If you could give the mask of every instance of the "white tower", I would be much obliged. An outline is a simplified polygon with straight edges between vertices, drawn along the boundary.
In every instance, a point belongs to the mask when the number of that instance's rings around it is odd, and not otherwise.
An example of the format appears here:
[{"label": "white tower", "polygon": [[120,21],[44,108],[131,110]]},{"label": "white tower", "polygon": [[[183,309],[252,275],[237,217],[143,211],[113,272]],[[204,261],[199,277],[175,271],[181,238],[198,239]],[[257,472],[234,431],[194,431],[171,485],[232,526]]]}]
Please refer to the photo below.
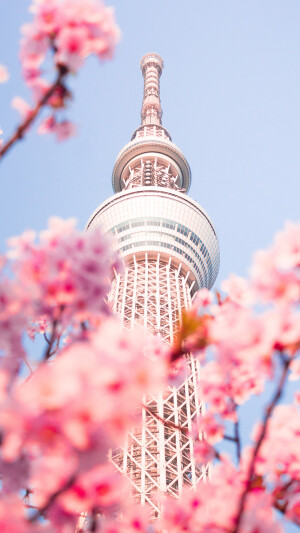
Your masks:
[{"label": "white tower", "polygon": [[[213,224],[204,210],[186,195],[190,185],[191,175],[190,168],[183,154],[172,141],[168,132],[161,124],[162,111],[160,101],[159,82],[164,63],[159,55],[150,52],[141,59],[141,67],[144,78],[144,94],[141,114],[142,124],[134,133],[131,140],[118,155],[112,175],[113,187],[116,194],[99,206],[90,218],[87,227],[101,225],[104,230],[115,233],[118,250],[125,262],[125,273],[114,278],[110,298],[114,312],[122,316],[124,327],[129,328],[136,324],[142,324],[153,334],[159,334],[167,343],[172,343],[181,319],[182,309],[190,306],[195,292],[202,287],[211,288],[217,276],[219,267],[219,245]],[[114,453],[113,460],[119,470],[130,478],[135,496],[142,504],[149,503],[154,517],[159,516],[159,508],[154,495],[159,490],[177,496],[181,491],[184,484],[195,485],[201,477],[206,476],[206,468],[196,464],[193,458],[193,440],[175,426],[191,429],[193,420],[201,414],[201,400],[198,395],[197,381],[199,369],[195,360],[191,355],[188,360],[188,374],[184,382],[178,387],[171,387],[159,397],[145,398],[141,427],[134,429],[129,433],[124,448]]]}]

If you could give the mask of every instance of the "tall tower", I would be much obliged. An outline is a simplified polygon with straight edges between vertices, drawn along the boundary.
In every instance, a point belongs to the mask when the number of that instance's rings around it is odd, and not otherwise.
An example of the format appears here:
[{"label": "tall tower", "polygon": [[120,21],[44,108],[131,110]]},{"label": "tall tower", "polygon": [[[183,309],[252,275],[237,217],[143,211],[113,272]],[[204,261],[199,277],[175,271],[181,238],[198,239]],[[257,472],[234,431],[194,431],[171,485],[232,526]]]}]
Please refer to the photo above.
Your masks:
[{"label": "tall tower", "polygon": [[[125,272],[121,275],[117,274],[113,281],[110,299],[114,312],[121,316],[124,327],[130,328],[135,324],[141,324],[154,335],[159,334],[165,342],[171,343],[179,327],[183,308],[188,308],[196,291],[200,288],[211,288],[217,276],[219,267],[219,246],[214,226],[205,211],[187,195],[191,180],[191,172],[187,161],[182,153],[172,141],[169,133],[162,125],[162,111],[160,99],[160,78],[164,64],[160,56],[150,52],[141,59],[141,68],[144,79],[144,91],[140,125],[133,134],[131,140],[121,151],[116,160],[112,176],[114,195],[97,208],[90,218],[87,227],[101,225],[104,231],[114,232],[116,239],[116,246],[125,263]],[[198,393],[197,382],[199,369],[196,361],[191,354],[188,359],[186,379],[179,387],[171,387],[158,397],[145,398],[141,427],[132,429],[122,450],[114,451],[113,458],[116,467],[130,478],[134,495],[142,504],[147,503],[151,506],[153,517],[159,516],[159,506],[156,501],[156,494],[158,490],[177,496],[181,491],[184,484],[195,485],[201,478],[206,476],[206,468],[196,464],[193,458],[193,442],[187,432],[179,430],[176,425],[190,430],[193,422],[201,413],[202,405]]]}]

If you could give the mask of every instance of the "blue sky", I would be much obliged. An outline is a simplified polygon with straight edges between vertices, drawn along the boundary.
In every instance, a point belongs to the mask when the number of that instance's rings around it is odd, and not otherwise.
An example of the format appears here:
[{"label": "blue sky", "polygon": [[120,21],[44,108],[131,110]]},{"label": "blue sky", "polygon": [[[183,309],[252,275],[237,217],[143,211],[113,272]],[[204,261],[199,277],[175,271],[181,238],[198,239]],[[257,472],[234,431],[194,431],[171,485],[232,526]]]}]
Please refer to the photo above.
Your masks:
[{"label": "blue sky", "polygon": [[[78,137],[58,145],[52,137],[39,136],[33,131],[13,150],[0,166],[0,250],[4,250],[6,237],[20,233],[26,228],[43,229],[50,215],[75,216],[82,229],[93,210],[111,194],[111,173],[117,153],[130,139],[132,133],[139,124],[143,82],[139,66],[140,57],[153,50],[163,56],[165,67],[161,80],[163,123],[190,163],[192,174],[191,196],[205,208],[216,225],[220,241],[221,267],[216,286],[232,272],[246,276],[254,251],[269,245],[275,232],[282,228],[285,221],[299,219],[300,178],[300,69],[300,0],[188,0],[184,2],[176,0],[115,0],[116,16],[122,31],[122,38],[113,61],[101,64],[92,59],[69,84],[74,93],[74,99],[66,115],[78,125]],[[8,0],[1,2],[0,35],[0,63],[6,64],[12,73],[8,84],[0,86],[1,104],[0,124],[4,132],[4,138],[12,132],[18,121],[18,115],[10,106],[11,97],[18,95],[29,98],[21,78],[18,57],[19,26],[30,19],[27,0]]]},{"label": "blue sky", "polygon": [[[192,186],[189,194],[204,207],[212,218],[219,234],[221,253],[221,269],[217,285],[231,272],[246,275],[254,250],[268,245],[287,219],[295,220],[299,217],[300,119],[300,38],[300,5],[299,1],[212,0],[208,1],[194,0],[183,3],[176,0],[153,0],[149,2],[138,0],[115,0],[116,16],[122,31],[122,39],[112,62],[100,64],[96,59],[91,59],[78,75],[69,80],[75,98],[66,114],[78,125],[78,137],[58,145],[52,137],[37,135],[33,130],[9,155],[0,166],[1,206],[0,249],[4,249],[6,236],[20,233],[25,228],[44,228],[49,215],[76,216],[81,228],[98,204],[111,195],[111,173],[117,153],[130,139],[131,134],[139,124],[143,82],[138,62],[144,53],[155,51],[163,57],[165,66],[161,81],[163,121],[178,146],[185,153],[192,170]],[[0,123],[6,137],[18,122],[18,113],[9,106],[14,95],[29,97],[20,76],[18,56],[19,26],[29,18],[27,0],[11,0],[1,5],[0,36],[0,61],[11,69],[11,78],[8,84],[0,86],[1,102]]]}]

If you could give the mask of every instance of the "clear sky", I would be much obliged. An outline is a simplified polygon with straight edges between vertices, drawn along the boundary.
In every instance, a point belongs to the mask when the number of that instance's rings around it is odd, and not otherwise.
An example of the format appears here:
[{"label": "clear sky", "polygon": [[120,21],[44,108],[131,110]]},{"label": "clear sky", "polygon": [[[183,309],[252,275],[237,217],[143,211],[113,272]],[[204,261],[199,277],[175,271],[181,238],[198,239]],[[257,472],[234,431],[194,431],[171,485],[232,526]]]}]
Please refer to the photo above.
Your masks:
[{"label": "clear sky", "polygon": [[[6,237],[20,233],[26,228],[43,229],[50,215],[76,216],[82,229],[93,210],[111,194],[111,173],[117,153],[130,139],[132,133],[139,124],[143,85],[139,64],[140,59],[146,52],[157,52],[164,58],[165,66],[161,80],[163,123],[190,163],[192,174],[191,196],[205,208],[216,225],[221,248],[221,271],[215,287],[231,272],[246,275],[254,250],[269,245],[275,232],[282,228],[285,220],[299,220],[300,170],[300,0],[152,0],[112,0],[122,32],[122,38],[113,61],[101,64],[91,59],[69,85],[74,91],[74,99],[66,115],[78,125],[78,137],[58,145],[51,136],[38,136],[33,130],[8,156],[0,166],[0,250],[4,249]],[[0,122],[5,138],[17,125],[18,115],[9,105],[14,95],[29,96],[21,79],[18,58],[19,26],[29,18],[27,0],[2,0],[0,23],[0,63],[6,64],[11,72],[10,82],[0,87],[1,114]]]}]

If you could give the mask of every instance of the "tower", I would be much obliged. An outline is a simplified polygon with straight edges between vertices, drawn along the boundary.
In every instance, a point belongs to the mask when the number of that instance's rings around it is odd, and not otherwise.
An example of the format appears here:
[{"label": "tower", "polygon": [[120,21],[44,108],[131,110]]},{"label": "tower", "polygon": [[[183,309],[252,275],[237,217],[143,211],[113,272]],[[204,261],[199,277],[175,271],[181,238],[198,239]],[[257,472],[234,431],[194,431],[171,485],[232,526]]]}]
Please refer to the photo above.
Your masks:
[{"label": "tower", "polygon": [[[214,227],[206,212],[193,200],[187,196],[191,180],[191,172],[187,161],[182,153],[172,141],[169,133],[162,125],[162,111],[160,99],[160,78],[164,64],[160,56],[151,52],[142,58],[141,67],[144,79],[144,91],[140,125],[133,134],[131,140],[121,151],[117,157],[112,176],[112,183],[115,194],[98,207],[88,221],[87,228],[101,225],[104,231],[114,232],[116,247],[126,263],[123,275],[117,274],[112,284],[110,299],[114,312],[120,315],[125,329],[140,323],[153,334],[159,334],[165,342],[172,343],[179,327],[183,308],[188,308],[196,291],[200,288],[211,288],[217,276],[219,267],[219,244]],[[186,379],[178,386],[171,387],[158,397],[145,398],[141,427],[132,429],[122,450],[115,450],[113,460],[117,468],[131,479],[134,496],[143,504],[150,504],[154,518],[159,515],[159,507],[154,494],[159,490],[177,496],[181,491],[184,484],[194,485],[206,475],[206,466],[196,465],[193,456],[193,441],[187,432],[179,430],[176,426],[190,430],[196,417],[200,415],[202,407],[197,385],[199,370],[197,362],[191,354],[188,358]]]}]

